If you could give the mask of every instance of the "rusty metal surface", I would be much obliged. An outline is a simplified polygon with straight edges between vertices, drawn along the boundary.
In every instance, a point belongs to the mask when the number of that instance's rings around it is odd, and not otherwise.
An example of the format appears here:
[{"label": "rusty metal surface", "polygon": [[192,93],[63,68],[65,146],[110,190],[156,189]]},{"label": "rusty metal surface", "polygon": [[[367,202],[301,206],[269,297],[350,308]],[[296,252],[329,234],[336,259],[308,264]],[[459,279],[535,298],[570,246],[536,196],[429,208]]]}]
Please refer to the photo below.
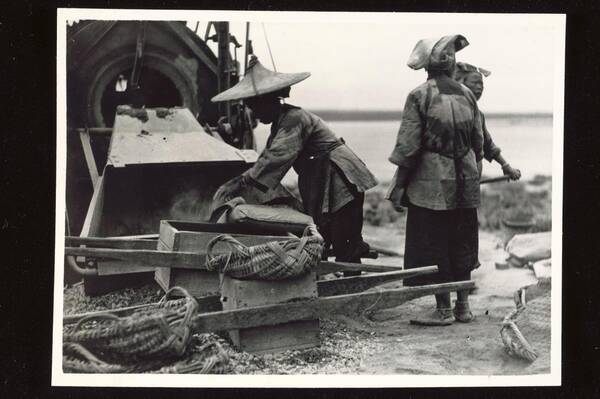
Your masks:
[{"label": "rusty metal surface", "polygon": [[117,112],[113,134],[109,150],[108,163],[115,167],[123,167],[128,165],[197,162],[234,162],[251,163],[256,161],[257,156],[256,152],[248,150],[241,151],[205,133],[203,129],[187,108],[154,109],[147,109],[139,110],[124,106],[120,106]]}]

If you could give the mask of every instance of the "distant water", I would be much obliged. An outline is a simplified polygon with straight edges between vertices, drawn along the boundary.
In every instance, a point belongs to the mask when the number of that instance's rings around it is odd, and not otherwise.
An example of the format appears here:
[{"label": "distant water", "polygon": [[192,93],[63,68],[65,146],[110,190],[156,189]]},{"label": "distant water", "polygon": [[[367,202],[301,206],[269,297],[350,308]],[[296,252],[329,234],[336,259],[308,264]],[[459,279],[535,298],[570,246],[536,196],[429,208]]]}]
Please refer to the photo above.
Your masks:
[{"label": "distant water", "polygon": [[[521,116],[514,118],[501,117],[497,118],[488,116],[485,121],[495,143],[500,147],[505,158],[512,166],[520,169],[525,179],[532,178],[535,174],[552,175],[552,117],[525,118]],[[392,178],[395,168],[387,159],[393,148],[400,122],[391,120],[375,121],[369,121],[333,121],[327,123],[338,137],[343,137],[346,142],[357,155],[362,158],[369,168],[381,182],[388,181]],[[256,133],[259,150],[263,149],[269,133],[269,126],[259,124]],[[491,177],[501,175],[502,171],[497,163],[490,164],[485,160],[483,174]],[[285,181],[289,181],[295,177],[293,172],[287,175]]]}]

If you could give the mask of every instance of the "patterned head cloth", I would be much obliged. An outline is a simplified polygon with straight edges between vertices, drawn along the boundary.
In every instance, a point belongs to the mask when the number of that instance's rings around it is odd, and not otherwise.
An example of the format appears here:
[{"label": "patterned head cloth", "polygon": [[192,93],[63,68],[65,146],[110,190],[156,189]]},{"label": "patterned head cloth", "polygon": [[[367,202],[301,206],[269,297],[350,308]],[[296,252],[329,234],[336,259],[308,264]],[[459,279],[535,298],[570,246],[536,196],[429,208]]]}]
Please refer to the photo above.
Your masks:
[{"label": "patterned head cloth", "polygon": [[479,73],[485,77],[491,76],[491,71],[478,67],[474,66],[474,65],[462,62],[457,62],[455,69],[455,80],[460,81],[466,77],[470,73]]},{"label": "patterned head cloth", "polygon": [[453,67],[455,59],[455,53],[466,47],[469,43],[465,37],[461,35],[449,35],[441,38],[437,38],[423,39],[418,42],[409,57],[407,64],[410,68],[417,70],[423,68],[427,70],[441,70],[446,71]]}]

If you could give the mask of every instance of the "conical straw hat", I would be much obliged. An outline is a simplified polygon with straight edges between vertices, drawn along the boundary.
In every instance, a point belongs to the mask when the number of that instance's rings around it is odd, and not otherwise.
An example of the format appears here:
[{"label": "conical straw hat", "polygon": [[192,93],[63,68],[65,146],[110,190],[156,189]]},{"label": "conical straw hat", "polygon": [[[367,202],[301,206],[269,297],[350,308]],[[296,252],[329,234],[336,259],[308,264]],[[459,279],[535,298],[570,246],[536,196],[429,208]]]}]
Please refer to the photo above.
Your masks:
[{"label": "conical straw hat", "polygon": [[272,71],[267,69],[256,59],[254,64],[249,68],[241,81],[229,89],[222,92],[211,99],[212,102],[216,102],[236,100],[252,97],[276,91],[290,86],[300,82],[310,76],[310,72],[292,73],[281,73]]}]

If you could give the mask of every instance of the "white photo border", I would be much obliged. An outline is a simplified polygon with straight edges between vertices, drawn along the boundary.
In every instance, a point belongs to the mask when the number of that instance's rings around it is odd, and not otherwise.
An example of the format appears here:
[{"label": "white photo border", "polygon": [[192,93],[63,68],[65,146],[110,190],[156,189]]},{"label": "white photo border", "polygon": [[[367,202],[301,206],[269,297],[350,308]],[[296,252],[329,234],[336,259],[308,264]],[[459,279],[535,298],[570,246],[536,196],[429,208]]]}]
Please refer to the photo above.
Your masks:
[{"label": "white photo border", "polygon": [[136,387],[361,387],[484,387],[507,386],[556,386],[561,384],[562,318],[562,242],[564,107],[565,30],[566,18],[565,14],[452,14],[453,19],[460,18],[466,23],[485,23],[491,25],[501,25],[509,22],[531,26],[544,26],[553,28],[555,45],[554,60],[553,154],[552,185],[552,237],[551,370],[550,374],[532,375],[496,375],[486,376],[440,375],[400,375],[231,375],[113,374],[75,374],[62,372],[62,348],[64,253],[66,190],[66,134],[67,130],[66,113],[66,33],[67,21],[90,19],[99,20],[210,20],[277,22],[330,21],[332,17],[341,22],[393,22],[410,25],[412,18],[426,16],[428,24],[447,23],[448,13],[312,12],[185,10],[147,10],[58,8],[57,13],[57,67],[56,228],[52,354],[52,386]]}]

